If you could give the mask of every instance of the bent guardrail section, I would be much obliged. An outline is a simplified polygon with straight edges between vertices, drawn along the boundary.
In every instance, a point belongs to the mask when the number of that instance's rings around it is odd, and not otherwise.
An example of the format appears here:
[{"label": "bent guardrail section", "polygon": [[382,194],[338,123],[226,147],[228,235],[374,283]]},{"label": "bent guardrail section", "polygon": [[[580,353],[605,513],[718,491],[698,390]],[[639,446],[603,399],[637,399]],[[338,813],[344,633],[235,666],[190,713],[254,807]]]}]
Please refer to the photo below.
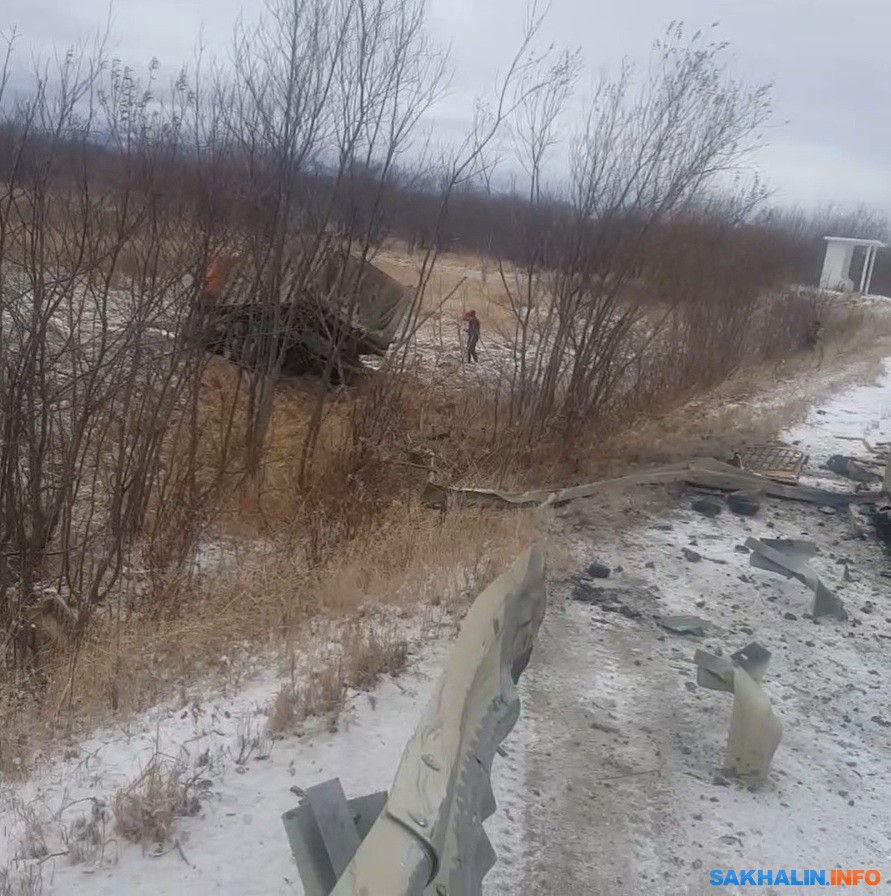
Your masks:
[{"label": "bent guardrail section", "polygon": [[[489,776],[497,748],[516,723],[521,707],[515,685],[526,666],[546,608],[544,549],[535,545],[518,558],[511,568],[479,595],[466,616],[433,695],[404,751],[387,803],[356,849],[357,836],[350,824],[363,827],[337,787],[338,798],[312,826],[317,847],[306,849],[298,827],[306,822],[304,806],[285,814],[285,823],[305,886],[312,881],[306,896],[319,896],[327,889],[316,866],[337,870],[332,896],[415,896],[426,892],[438,896],[473,896],[481,893],[482,879],[495,862],[495,854],[481,825],[496,809]],[[355,852],[344,869],[339,832],[346,830]],[[319,858],[327,837],[327,854]]]}]

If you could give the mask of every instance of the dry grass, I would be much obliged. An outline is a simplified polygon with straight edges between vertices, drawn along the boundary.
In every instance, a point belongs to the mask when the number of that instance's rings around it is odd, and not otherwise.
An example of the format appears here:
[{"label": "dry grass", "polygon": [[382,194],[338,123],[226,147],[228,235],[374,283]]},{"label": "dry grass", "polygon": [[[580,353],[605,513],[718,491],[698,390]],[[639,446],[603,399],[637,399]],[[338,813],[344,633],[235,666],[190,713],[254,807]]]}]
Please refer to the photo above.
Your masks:
[{"label": "dry grass", "polygon": [[[467,253],[448,252],[440,254],[423,299],[422,314],[440,314],[448,337],[454,338],[454,329],[463,312],[470,309],[476,310],[481,320],[484,330],[492,329],[499,332],[510,329],[511,316],[509,310],[508,296],[503,284],[497,263],[493,259]],[[406,287],[417,285],[423,254],[419,252],[412,255],[401,245],[395,244],[375,257],[375,264]],[[513,274],[513,266],[505,263],[505,274],[510,278]]]},{"label": "dry grass", "polygon": [[319,718],[333,724],[342,707],[348,688],[370,690],[377,685],[382,676],[399,674],[405,667],[409,656],[409,644],[394,625],[384,626],[354,618],[346,626],[341,635],[338,653],[315,667],[308,676],[300,678],[292,671],[291,680],[283,686],[272,701],[268,709],[268,733],[277,736],[298,731],[301,723],[310,718]]},{"label": "dry grass", "polygon": [[[811,353],[800,353],[789,358],[779,371],[775,364],[766,364],[739,372],[714,390],[679,397],[661,410],[651,409],[631,420],[617,433],[603,443],[597,457],[587,457],[580,472],[584,476],[621,473],[636,465],[669,463],[698,454],[730,457],[735,447],[775,438],[780,431],[801,419],[814,402],[852,383],[871,381],[880,372],[882,360],[891,354],[891,319],[871,319],[842,339],[827,345],[821,366]],[[784,388],[788,384],[796,384],[794,389]],[[772,401],[763,400],[772,394]]]},{"label": "dry grass", "polygon": [[405,668],[409,653],[409,643],[392,627],[385,630],[372,626],[364,626],[354,622],[345,635],[343,650],[345,674],[344,678],[347,686],[362,690],[369,690],[375,687],[382,676],[398,674]]},{"label": "dry grass", "polygon": [[40,865],[28,864],[20,871],[14,868],[0,869],[0,896],[41,896],[44,891],[42,872]]},{"label": "dry grass", "polygon": [[[121,626],[114,618],[96,619],[78,651],[58,656],[50,672],[41,715],[48,721],[69,709],[80,719],[98,718],[112,709],[123,714],[143,709],[175,688],[178,682],[229,671],[238,652],[287,656],[303,647],[311,631],[311,620],[320,614],[345,621],[358,620],[352,633],[365,627],[360,618],[370,604],[408,610],[432,604],[459,604],[496,576],[507,562],[532,537],[532,517],[526,514],[492,517],[468,511],[441,519],[437,514],[414,505],[392,508],[375,527],[349,543],[331,561],[316,569],[306,567],[301,542],[287,534],[273,540],[248,542],[236,550],[234,569],[214,571],[184,582],[178,610],[162,616],[142,615]],[[350,634],[356,664],[348,663],[342,673],[349,680],[389,668],[393,646]],[[336,686],[324,676],[294,697],[304,707],[299,714],[315,714],[335,703]],[[378,650],[385,659],[374,660]]]},{"label": "dry grass", "polygon": [[18,818],[20,832],[18,838],[16,852],[16,859],[20,861],[44,859],[49,853],[46,836],[46,819],[38,802],[24,803],[16,800],[13,804],[13,812]]},{"label": "dry grass", "polygon": [[61,838],[67,852],[68,861],[72,864],[96,865],[102,861],[109,839],[107,830],[108,822],[108,815],[105,803],[99,799],[93,798],[89,800],[90,806],[89,815],[81,814],[73,823],[62,827]]},{"label": "dry grass", "polygon": [[311,717],[330,718],[339,712],[343,704],[344,694],[344,687],[342,666],[340,662],[332,662],[314,670],[306,680],[299,684],[293,681],[285,684],[273,700],[269,708],[268,729],[272,736],[294,733],[301,722]]},{"label": "dry grass", "polygon": [[114,802],[115,831],[127,840],[142,844],[163,844],[169,841],[179,818],[197,815],[206,796],[201,771],[191,771],[183,761],[156,752],[135,781],[117,792]]}]

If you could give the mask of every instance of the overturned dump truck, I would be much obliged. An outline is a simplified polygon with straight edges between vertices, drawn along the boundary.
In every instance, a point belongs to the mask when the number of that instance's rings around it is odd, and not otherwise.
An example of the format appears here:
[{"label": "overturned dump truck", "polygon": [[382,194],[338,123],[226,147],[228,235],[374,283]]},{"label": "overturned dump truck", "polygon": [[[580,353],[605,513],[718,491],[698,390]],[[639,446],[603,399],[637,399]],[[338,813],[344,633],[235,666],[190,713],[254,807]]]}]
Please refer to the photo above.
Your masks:
[{"label": "overturned dump truck", "polygon": [[240,366],[269,371],[277,369],[284,375],[327,375],[332,385],[348,382],[363,370],[362,356],[383,356],[390,347],[412,302],[412,291],[369,262],[345,252],[333,252],[314,266],[309,273],[299,268],[299,256],[290,261],[273,300],[263,286],[263,275],[251,276],[252,266],[233,253],[222,253],[213,259],[204,272],[202,296],[192,326],[195,337],[205,349]]}]

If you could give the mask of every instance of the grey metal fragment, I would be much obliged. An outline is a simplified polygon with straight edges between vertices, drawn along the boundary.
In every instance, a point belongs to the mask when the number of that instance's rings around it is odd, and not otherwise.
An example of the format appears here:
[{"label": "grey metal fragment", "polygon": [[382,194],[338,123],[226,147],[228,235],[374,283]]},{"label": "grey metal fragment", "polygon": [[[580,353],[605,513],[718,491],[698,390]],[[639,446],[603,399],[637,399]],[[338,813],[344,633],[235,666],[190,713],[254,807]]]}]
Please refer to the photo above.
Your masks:
[{"label": "grey metal fragment", "polygon": [[699,617],[682,615],[680,616],[672,616],[662,617],[656,621],[663,628],[677,634],[689,634],[697,636],[702,636],[710,623],[706,620]]},{"label": "grey metal fragment", "polygon": [[726,751],[724,773],[745,780],[751,785],[760,785],[766,780],[774,755],[782,736],[782,726],[779,720],[773,713],[768,699],[758,683],[749,676],[744,669],[737,668],[734,673],[734,699]]},{"label": "grey metal fragment", "polygon": [[825,464],[826,469],[859,483],[871,483],[881,481],[882,476],[870,469],[863,463],[852,457],[840,455],[833,455]]},{"label": "grey metal fragment", "polygon": [[807,542],[788,540],[761,540],[750,537],[745,543],[753,552],[750,556],[750,565],[783,575],[788,578],[795,577],[813,591],[815,596],[812,613],[815,619],[824,616],[833,616],[841,621],[848,618],[841,599],[825,585],[815,571],[808,565],[808,561],[816,552],[815,546]]},{"label": "grey metal fragment", "polygon": [[335,779],[305,790],[305,797],[298,806],[283,814],[283,821],[306,896],[328,896],[386,804],[387,798],[386,790],[346,801],[339,779]]},{"label": "grey metal fragment", "polygon": [[735,664],[746,671],[754,681],[761,682],[772,655],[770,651],[754,640],[748,645],[732,654],[730,658]]},{"label": "grey metal fragment", "polygon": [[476,599],[465,619],[438,684],[404,753],[385,809],[374,824],[332,892],[332,896],[418,896],[422,893],[473,896],[481,895],[482,879],[494,860],[494,853],[481,824],[496,809],[489,776],[496,749],[515,723],[520,709],[515,683],[526,664],[545,611],[545,555],[536,545]]},{"label": "grey metal fragment", "polygon": [[732,693],[733,687],[734,666],[729,659],[716,656],[706,651],[696,650],[694,654],[694,662],[697,667],[697,684],[708,689]]}]

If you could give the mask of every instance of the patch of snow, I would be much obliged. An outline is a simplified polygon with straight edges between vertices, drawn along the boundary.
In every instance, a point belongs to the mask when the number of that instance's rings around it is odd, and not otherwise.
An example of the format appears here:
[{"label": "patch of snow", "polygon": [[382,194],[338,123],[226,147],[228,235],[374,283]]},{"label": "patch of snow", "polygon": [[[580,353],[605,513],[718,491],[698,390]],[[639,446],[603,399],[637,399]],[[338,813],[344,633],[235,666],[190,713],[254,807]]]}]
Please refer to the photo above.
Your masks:
[{"label": "patch of snow", "polygon": [[[273,896],[303,892],[280,816],[300,801],[290,787],[304,788],[338,776],[350,797],[390,788],[400,754],[413,730],[437,673],[448,638],[441,627],[432,627],[428,619],[405,620],[405,636],[418,639],[410,671],[396,678],[389,677],[372,693],[352,691],[334,729],[319,721],[303,735],[272,739],[265,733],[268,707],[283,685],[277,670],[267,670],[232,696],[205,694],[142,714],[129,723],[106,728],[68,751],[63,758],[48,761],[24,784],[5,786],[0,794],[5,842],[0,842],[0,869],[8,864],[14,873],[29,873],[38,863],[19,859],[25,834],[22,807],[30,806],[45,837],[49,854],[65,851],[65,833],[90,820],[96,805],[105,819],[98,825],[100,842],[90,863],[72,864],[69,855],[57,855],[39,864],[44,896],[135,894],[235,894]],[[160,847],[132,845],[114,832],[111,809],[116,792],[131,785],[156,756],[181,764],[185,774],[201,779],[205,793],[198,816],[178,819],[173,842]]]},{"label": "patch of snow", "polygon": [[[689,498],[672,510],[640,508],[646,498],[621,496],[578,503],[556,522],[554,537],[569,551],[566,573],[551,584],[549,612],[530,667],[520,683],[524,711],[506,744],[515,768],[496,767],[495,793],[500,809],[498,853],[506,856],[486,880],[486,893],[700,894],[713,891],[707,875],[711,868],[878,868],[884,873],[891,850],[891,740],[887,682],[891,676],[891,589],[885,577],[889,562],[876,542],[853,538],[845,514],[822,514],[817,507],[766,500],[757,518],[736,517],[726,509],[713,521],[692,511]],[[695,686],[694,649],[728,654],[755,639],[773,652],[763,686],[785,730],[766,787],[752,793],[721,777],[732,698]],[[801,583],[750,567],[749,554],[736,548],[750,536],[813,539],[821,552],[811,564],[844,601],[850,621],[808,620],[813,597]],[[853,435],[875,434],[875,420],[887,429],[891,382],[886,374],[876,386],[852,389],[820,407],[805,424],[785,434],[811,452],[815,463],[836,450],[836,426]],[[636,619],[572,599],[574,579],[593,560],[612,567],[610,578],[592,584],[613,589]],[[659,629],[654,617],[673,614],[701,615],[711,623],[704,638],[681,637]],[[683,554],[691,546],[703,559],[691,563]],[[827,486],[849,489],[851,484],[828,480]]]}]

